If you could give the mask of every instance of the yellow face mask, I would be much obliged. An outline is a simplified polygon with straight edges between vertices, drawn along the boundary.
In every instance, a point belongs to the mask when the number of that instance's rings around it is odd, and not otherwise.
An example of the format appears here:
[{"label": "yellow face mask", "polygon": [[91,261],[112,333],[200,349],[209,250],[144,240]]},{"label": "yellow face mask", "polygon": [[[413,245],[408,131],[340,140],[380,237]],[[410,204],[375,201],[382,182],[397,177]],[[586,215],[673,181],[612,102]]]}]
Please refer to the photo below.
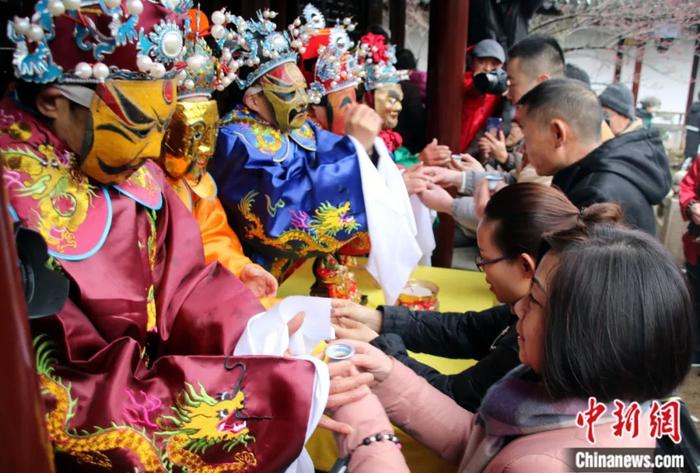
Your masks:
[{"label": "yellow face mask", "polygon": [[301,127],[308,118],[307,114],[309,101],[306,89],[306,81],[296,64],[286,63],[269,72],[260,79],[260,84],[264,95],[270,103],[274,112],[278,127],[284,132]]},{"label": "yellow face mask", "polygon": [[377,88],[374,92],[374,106],[375,110],[383,120],[383,129],[392,129],[396,127],[398,123],[398,116],[402,109],[403,93],[400,84],[385,84]]},{"label": "yellow face mask", "polygon": [[124,80],[114,80],[98,84],[91,103],[87,129],[83,144],[80,167],[85,174],[103,184],[121,184],[149,158],[156,159],[160,156],[161,144],[176,103],[176,88],[173,80],[136,81]]},{"label": "yellow face mask", "polygon": [[163,143],[162,165],[169,176],[175,179],[186,177],[190,182],[198,183],[206,172],[208,162],[214,152],[217,137],[219,116],[216,101],[195,101],[187,99],[179,101],[165,136]]}]

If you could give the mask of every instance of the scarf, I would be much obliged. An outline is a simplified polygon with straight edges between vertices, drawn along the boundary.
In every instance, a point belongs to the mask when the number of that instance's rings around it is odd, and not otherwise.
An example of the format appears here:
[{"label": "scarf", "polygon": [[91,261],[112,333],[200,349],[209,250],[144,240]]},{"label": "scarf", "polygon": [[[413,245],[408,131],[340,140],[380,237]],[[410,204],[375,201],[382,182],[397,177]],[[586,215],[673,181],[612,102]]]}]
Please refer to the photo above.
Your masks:
[{"label": "scarf", "polygon": [[[477,415],[474,427],[460,471],[472,473],[482,472],[490,462],[509,441],[524,435],[576,426],[576,415],[588,408],[587,399],[574,398],[557,401],[552,401],[538,375],[525,365],[519,365],[487,391]],[[606,413],[598,420],[609,419],[615,406],[606,405]]]},{"label": "scarf", "polygon": [[402,136],[397,132],[388,129],[384,129],[380,131],[378,136],[382,139],[390,152],[392,152],[401,146],[403,142]]}]

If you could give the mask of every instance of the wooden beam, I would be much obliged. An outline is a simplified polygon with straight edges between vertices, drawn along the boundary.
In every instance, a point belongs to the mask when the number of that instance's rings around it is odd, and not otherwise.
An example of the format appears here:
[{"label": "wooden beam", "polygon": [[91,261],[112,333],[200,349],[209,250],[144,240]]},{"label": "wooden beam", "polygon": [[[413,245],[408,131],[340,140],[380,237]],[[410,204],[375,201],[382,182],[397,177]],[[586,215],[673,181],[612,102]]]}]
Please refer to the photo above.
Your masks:
[{"label": "wooden beam", "polygon": [[405,46],[405,34],[406,12],[406,0],[390,0],[390,26],[392,43],[395,44],[397,49],[403,49]]},{"label": "wooden beam", "polygon": [[383,4],[382,0],[366,0],[366,21],[365,28],[371,25],[382,25],[383,19]]},{"label": "wooden beam", "polygon": [[621,73],[623,65],[624,57],[624,48],[625,42],[624,38],[620,38],[617,43],[616,50],[616,54],[614,75],[613,82],[616,83],[620,82],[621,78]]},{"label": "wooden beam", "polygon": [[643,60],[645,50],[646,42],[642,41],[639,41],[636,47],[635,54],[635,66],[633,78],[633,87],[632,91],[634,100],[634,103],[636,107],[638,100],[638,96],[640,84],[641,75]]},{"label": "wooden beam", "polygon": [[[460,137],[464,71],[465,67],[465,50],[467,39],[469,0],[451,0],[449,1],[432,1],[430,7],[429,50],[428,55],[427,114],[427,139],[437,138],[438,142],[456,151],[459,147]],[[433,256],[433,265],[444,267],[451,267],[455,226],[453,219],[449,215],[439,214],[440,224],[437,231],[437,247]]]},{"label": "wooden beam", "polygon": [[691,74],[688,92],[687,102],[685,112],[685,122],[687,125],[688,116],[691,106],[695,99],[695,94],[697,82],[698,69],[700,65],[700,24],[695,27],[696,33],[694,55],[691,70]]}]

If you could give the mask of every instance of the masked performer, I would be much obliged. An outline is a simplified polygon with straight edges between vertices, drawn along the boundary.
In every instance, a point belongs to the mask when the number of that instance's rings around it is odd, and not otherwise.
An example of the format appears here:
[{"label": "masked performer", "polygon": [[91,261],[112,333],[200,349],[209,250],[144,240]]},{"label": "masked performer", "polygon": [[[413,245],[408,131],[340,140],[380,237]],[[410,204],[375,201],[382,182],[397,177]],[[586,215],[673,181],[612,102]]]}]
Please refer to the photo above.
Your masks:
[{"label": "masked performer", "polygon": [[[430,181],[429,170],[421,165],[417,155],[412,154],[407,148],[402,146],[403,137],[393,130],[398,123],[398,116],[402,109],[403,92],[400,83],[406,73],[396,69],[395,47],[386,43],[385,38],[381,35],[369,33],[361,38],[359,48],[364,67],[364,83],[365,93],[363,97],[364,102],[373,107],[382,119],[382,130],[379,135],[392,155],[395,162],[401,167],[403,182],[410,196],[410,202],[415,222],[415,238],[421,250],[422,255],[420,264],[429,266],[433,250],[436,246],[432,228],[434,218],[429,209],[422,204],[416,194],[426,189]],[[432,152],[431,148],[441,148],[434,143],[427,146],[422,153]]]},{"label": "masked performer", "polygon": [[38,1],[30,18],[16,18],[8,24],[8,36],[15,44],[16,89],[0,104],[0,152],[5,168],[3,181],[14,220],[41,234],[47,243],[53,266],[65,274],[71,286],[68,300],[58,314],[31,320],[37,354],[37,369],[45,400],[45,424],[56,452],[58,471],[282,471],[302,450],[306,428],[315,424],[308,408],[320,400],[314,386],[324,371],[313,363],[292,358],[229,356],[247,330],[246,323],[263,308],[243,284],[217,263],[205,267],[198,225],[149,158],[159,157],[162,138],[176,104],[175,81],[168,78],[170,65],[178,62],[184,43],[178,20],[188,6],[175,1]]},{"label": "masked performer", "polygon": [[188,21],[190,31],[186,43],[185,68],[178,87],[178,102],[163,143],[163,151],[160,162],[169,183],[196,218],[201,231],[206,262],[218,261],[240,279],[258,298],[266,298],[276,295],[277,281],[271,274],[245,256],[240,241],[227,222],[225,212],[217,196],[216,184],[207,170],[207,165],[214,151],[218,129],[219,114],[216,101],[212,100],[211,95],[214,90],[224,88],[224,83],[230,84],[219,57],[214,54],[202,36],[209,30],[209,21],[201,11],[191,10]]},{"label": "masked performer", "polygon": [[281,279],[296,260],[332,253],[360,234],[368,232],[373,243],[368,268],[382,286],[387,300],[395,300],[420,256],[420,250],[412,237],[396,242],[395,232],[410,234],[406,219],[405,199],[392,194],[368,155],[377,156],[375,138],[380,126],[378,117],[368,109],[356,106],[348,116],[345,131],[349,136],[338,136],[323,129],[307,119],[308,98],[306,82],[296,63],[296,49],[303,54],[309,34],[303,28],[323,27],[322,19],[316,15],[309,16],[304,27],[298,18],[290,28],[290,34],[277,32],[273,22],[274,12],[259,12],[257,20],[247,21],[219,11],[229,26],[227,30],[213,18],[212,36],[220,36],[222,44],[230,38],[234,64],[239,67],[238,84],[245,92],[242,106],[236,108],[225,117],[219,135],[212,171],[220,190],[220,198],[227,212],[231,226],[241,238],[247,255]]}]

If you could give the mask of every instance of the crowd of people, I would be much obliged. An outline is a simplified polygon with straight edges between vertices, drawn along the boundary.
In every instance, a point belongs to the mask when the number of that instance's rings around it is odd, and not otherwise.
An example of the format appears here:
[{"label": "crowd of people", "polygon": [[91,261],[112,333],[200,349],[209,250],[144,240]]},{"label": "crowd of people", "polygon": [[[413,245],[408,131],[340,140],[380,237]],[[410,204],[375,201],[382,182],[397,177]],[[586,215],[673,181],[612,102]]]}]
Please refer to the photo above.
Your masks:
[{"label": "crowd of people", "polygon": [[[30,14],[10,20],[6,34],[15,46],[15,80],[0,104],[0,150],[8,214],[23,237],[44,239],[33,258],[54,271],[50,279],[23,270],[28,306],[46,427],[59,471],[314,471],[303,445],[318,426],[335,431],[342,463],[350,472],[409,471],[393,428],[399,427],[463,472],[570,471],[567,449],[591,446],[580,419],[594,398],[604,409],[594,446],[601,448],[655,448],[657,435],[649,429],[655,407],[672,395],[700,354],[694,332],[700,332],[700,311],[691,298],[700,296],[700,165],[697,159],[681,184],[680,204],[690,226],[684,238],[687,278],[657,240],[654,209],[671,190],[671,169],[658,131],[639,118],[631,92],[622,84],[611,84],[597,96],[585,71],[569,63],[555,38],[529,34],[505,49],[496,39],[484,39],[467,49],[459,150],[424,135],[425,78],[409,50],[396,51],[381,29],[356,36],[351,18],[330,22],[312,4],[285,30],[277,26],[273,10],[245,19],[224,9],[205,13],[186,0],[105,0],[88,7],[79,1],[36,1]],[[479,312],[414,311],[395,303],[411,272],[433,250],[433,211],[451,215],[479,250],[475,263],[499,304]],[[314,299],[286,314],[277,296],[278,286],[310,258],[329,287],[352,274],[338,270],[336,258],[368,254],[368,269],[382,288],[386,304],[372,309],[351,298]],[[299,340],[325,328],[355,352],[349,360],[326,364]],[[445,375],[411,357],[409,351],[478,361],[462,373]],[[639,436],[616,435],[611,427],[618,401],[639,406]]]}]

